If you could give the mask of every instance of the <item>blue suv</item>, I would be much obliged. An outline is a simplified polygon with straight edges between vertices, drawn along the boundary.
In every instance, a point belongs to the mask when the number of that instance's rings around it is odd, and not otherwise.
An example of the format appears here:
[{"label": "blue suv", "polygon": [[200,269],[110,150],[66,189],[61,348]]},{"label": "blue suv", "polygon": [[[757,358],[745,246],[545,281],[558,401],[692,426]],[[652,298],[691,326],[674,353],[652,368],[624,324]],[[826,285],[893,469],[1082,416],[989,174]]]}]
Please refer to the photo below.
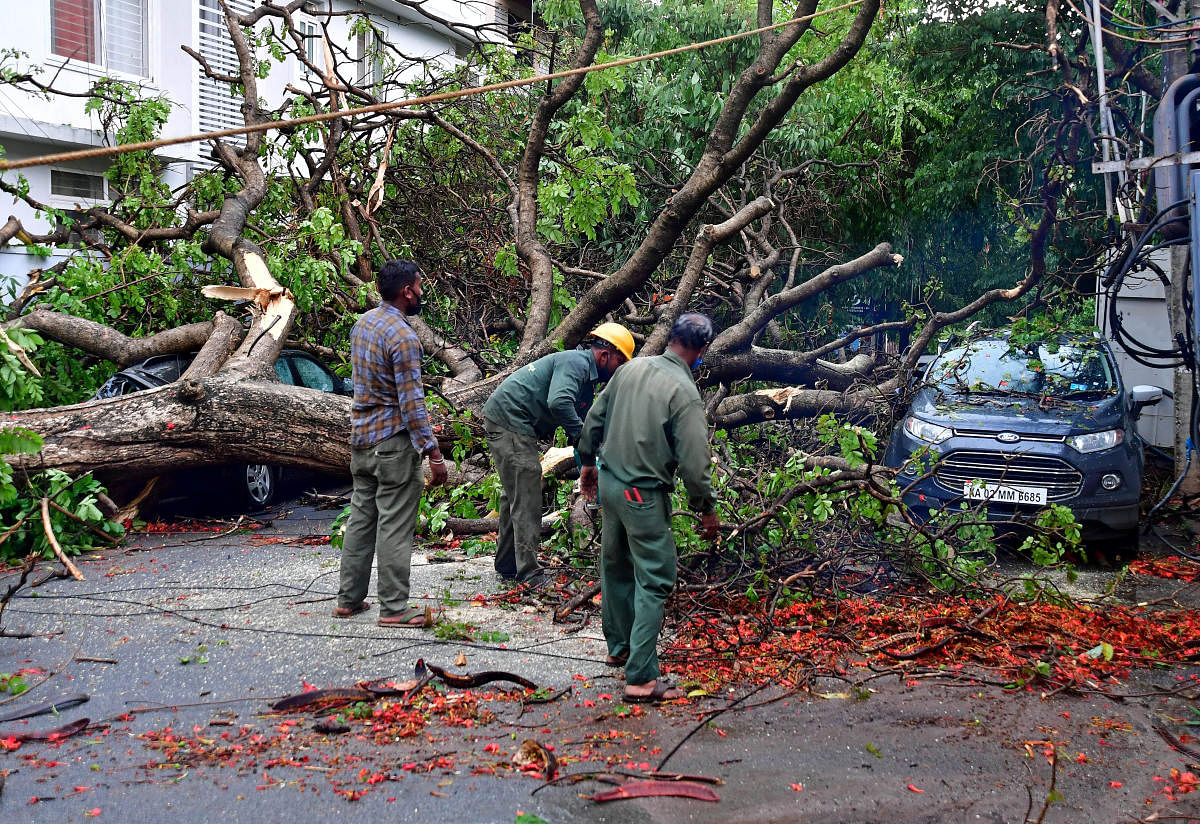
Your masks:
[{"label": "blue suv", "polygon": [[1141,385],[1126,390],[1108,345],[1100,339],[1064,338],[1056,344],[1010,345],[1007,335],[982,339],[941,352],[928,367],[906,417],[894,431],[885,453],[884,464],[897,469],[904,502],[917,520],[925,521],[938,510],[960,511],[963,506],[985,505],[989,521],[1020,521],[1052,503],[1070,507],[1088,539],[1133,539],[1137,529],[1144,458],[1142,444],[1134,426],[1142,409],[1162,399],[1162,388]]}]

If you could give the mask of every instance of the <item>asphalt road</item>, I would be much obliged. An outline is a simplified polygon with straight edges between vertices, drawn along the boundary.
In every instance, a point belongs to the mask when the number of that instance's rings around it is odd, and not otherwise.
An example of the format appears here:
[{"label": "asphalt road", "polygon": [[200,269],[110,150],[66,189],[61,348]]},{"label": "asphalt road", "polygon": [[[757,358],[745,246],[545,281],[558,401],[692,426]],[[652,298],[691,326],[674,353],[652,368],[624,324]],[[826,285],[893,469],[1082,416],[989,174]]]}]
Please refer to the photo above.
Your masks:
[{"label": "asphalt road", "polygon": [[[490,633],[488,643],[441,640],[428,630],[380,629],[373,611],[344,622],[328,617],[336,588],[337,552],[324,542],[334,513],[298,508],[255,533],[143,534],[121,548],[91,555],[79,564],[87,581],[53,580],[12,600],[3,616],[5,629],[38,633],[33,639],[0,638],[0,674],[31,667],[52,675],[26,694],[0,705],[0,715],[69,693],[87,693],[90,701],[62,714],[0,724],[1,732],[50,729],[86,716],[94,723],[88,732],[58,743],[28,742],[1,756],[0,822],[122,821],[333,822],[352,817],[397,822],[514,822],[522,811],[552,822],[824,822],[1019,821],[1037,818],[1052,778],[1044,741],[1064,752],[1053,780],[1062,800],[1046,811],[1045,822],[1145,821],[1153,814],[1200,822],[1200,792],[1170,801],[1159,778],[1188,762],[1152,730],[1156,717],[1189,718],[1195,705],[1177,697],[1085,698],[1004,692],[989,686],[882,678],[853,698],[839,681],[818,687],[833,697],[786,695],[768,688],[713,719],[703,714],[729,705],[725,697],[699,697],[680,705],[631,711],[620,702],[620,671],[605,667],[597,617],[582,628],[552,624],[549,606],[486,600],[503,589],[485,557],[445,564],[414,558],[414,600],[447,608],[446,617]],[[269,701],[312,686],[345,686],[379,678],[410,679],[418,657],[456,672],[510,671],[565,697],[526,706],[487,685],[472,715],[462,690],[446,689],[438,699],[445,714],[400,735],[372,735],[360,721],[344,735],[316,733],[312,715],[274,716]],[[664,770],[718,778],[717,802],[678,798],[632,799],[603,804],[583,798],[611,787],[593,780],[549,785],[512,765],[526,738],[552,748],[571,775],[655,766],[677,745]],[[1145,670],[1125,687],[1129,694],[1200,684],[1199,670]],[[1092,571],[1084,586],[1106,587],[1112,573]]]}]

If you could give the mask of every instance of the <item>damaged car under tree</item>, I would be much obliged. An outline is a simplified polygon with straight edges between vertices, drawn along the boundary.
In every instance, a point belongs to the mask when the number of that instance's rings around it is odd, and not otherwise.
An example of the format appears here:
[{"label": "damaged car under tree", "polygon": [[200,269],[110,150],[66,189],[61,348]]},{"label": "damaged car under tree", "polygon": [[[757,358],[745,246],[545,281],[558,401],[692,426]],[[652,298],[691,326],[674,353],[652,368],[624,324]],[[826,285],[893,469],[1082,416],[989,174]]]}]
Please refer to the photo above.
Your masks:
[{"label": "damaged car under tree", "polygon": [[1163,398],[1163,389],[1153,386],[1125,387],[1108,344],[1096,337],[1016,345],[1006,335],[981,339],[943,351],[929,364],[906,416],[890,438],[883,462],[897,470],[904,501],[918,522],[982,505],[992,525],[1011,524],[1016,533],[1050,503],[1069,507],[1088,542],[1111,542],[1114,547],[1135,548],[1144,463],[1143,444],[1135,429],[1141,410]]},{"label": "damaged car under tree", "polygon": [[[200,469],[191,470],[186,477],[172,479],[173,485],[189,491],[191,487],[202,487],[208,491],[219,490],[222,503],[244,511],[260,511],[275,502],[283,477],[282,467],[261,463],[244,464],[230,464],[207,471]],[[116,397],[169,384],[179,379],[197,355],[193,353],[154,356],[117,372],[98,389],[92,399]],[[295,349],[283,349],[274,364],[274,373],[281,383],[347,396],[353,395],[351,379],[339,375],[305,352]]]}]

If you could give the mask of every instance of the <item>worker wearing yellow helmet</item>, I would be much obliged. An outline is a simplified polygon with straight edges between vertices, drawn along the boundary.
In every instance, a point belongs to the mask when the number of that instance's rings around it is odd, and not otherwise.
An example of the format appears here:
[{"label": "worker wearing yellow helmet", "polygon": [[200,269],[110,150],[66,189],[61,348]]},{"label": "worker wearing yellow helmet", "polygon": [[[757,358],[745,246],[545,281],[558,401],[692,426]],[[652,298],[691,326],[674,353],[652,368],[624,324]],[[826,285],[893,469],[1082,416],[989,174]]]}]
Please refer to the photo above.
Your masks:
[{"label": "worker wearing yellow helmet", "polygon": [[483,407],[485,436],[502,485],[499,513],[500,519],[494,568],[502,577],[535,586],[546,580],[538,559],[542,505],[542,479],[539,440],[549,440],[560,426],[573,446],[583,426],[583,420],[594,399],[596,384],[610,379],[617,369],[634,355],[634,338],[626,327],[607,321],[594,329],[585,345],[572,350],[549,354],[515,371],[501,383]]}]

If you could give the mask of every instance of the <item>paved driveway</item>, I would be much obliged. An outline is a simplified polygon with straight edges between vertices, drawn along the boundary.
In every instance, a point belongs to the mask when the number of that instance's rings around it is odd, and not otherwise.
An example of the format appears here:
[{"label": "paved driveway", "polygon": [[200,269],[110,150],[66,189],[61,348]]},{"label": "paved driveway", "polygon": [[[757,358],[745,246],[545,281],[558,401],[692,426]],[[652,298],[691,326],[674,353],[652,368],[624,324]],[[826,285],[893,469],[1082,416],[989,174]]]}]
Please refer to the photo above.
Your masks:
[{"label": "paved driveway", "polygon": [[[430,631],[377,628],[374,611],[344,622],[331,619],[338,555],[325,541],[333,513],[299,508],[260,531],[233,533],[150,534],[81,562],[87,581],[55,580],[12,600],[3,618],[6,629],[39,633],[31,639],[0,638],[0,673],[30,668],[54,675],[29,693],[0,706],[0,715],[69,693],[87,693],[91,700],[60,715],[0,724],[0,731],[46,730],[86,716],[94,723],[87,733],[56,743],[29,741],[0,756],[6,778],[0,800],[0,821],[281,821],[514,822],[522,811],[551,822],[798,821],[815,822],[1022,821],[1032,798],[1035,819],[1053,773],[1044,753],[1052,742],[1061,754],[1054,781],[1064,800],[1051,806],[1045,822],[1134,821],[1154,813],[1200,819],[1200,793],[1169,799],[1161,778],[1190,759],[1170,749],[1150,726],[1158,717],[1190,718],[1195,704],[1176,695],[1112,700],[1004,692],[991,687],[877,679],[857,698],[785,694],[769,687],[713,718],[705,714],[728,707],[726,697],[699,697],[685,704],[642,710],[621,705],[619,672],[605,667],[597,616],[581,628],[553,624],[548,606],[505,603],[488,557],[442,564],[415,557],[413,595],[488,638],[485,643],[441,639]],[[362,718],[345,719],[350,733],[318,733],[313,723],[337,713],[276,715],[267,706],[273,699],[313,687],[342,686],[383,678],[410,679],[418,657],[455,673],[514,672],[545,688],[549,703],[524,703],[496,682],[471,690],[427,691],[408,709],[383,701],[350,709],[350,714],[378,713],[374,727]],[[600,804],[581,797],[610,788],[593,780],[549,785],[512,761],[520,751],[539,756],[527,739],[552,749],[567,775],[653,768],[677,746],[663,770],[719,778],[718,802],[657,797]],[[1148,671],[1127,687],[1129,694],[1198,687],[1196,671]],[[830,696],[846,686],[829,682]]]}]

